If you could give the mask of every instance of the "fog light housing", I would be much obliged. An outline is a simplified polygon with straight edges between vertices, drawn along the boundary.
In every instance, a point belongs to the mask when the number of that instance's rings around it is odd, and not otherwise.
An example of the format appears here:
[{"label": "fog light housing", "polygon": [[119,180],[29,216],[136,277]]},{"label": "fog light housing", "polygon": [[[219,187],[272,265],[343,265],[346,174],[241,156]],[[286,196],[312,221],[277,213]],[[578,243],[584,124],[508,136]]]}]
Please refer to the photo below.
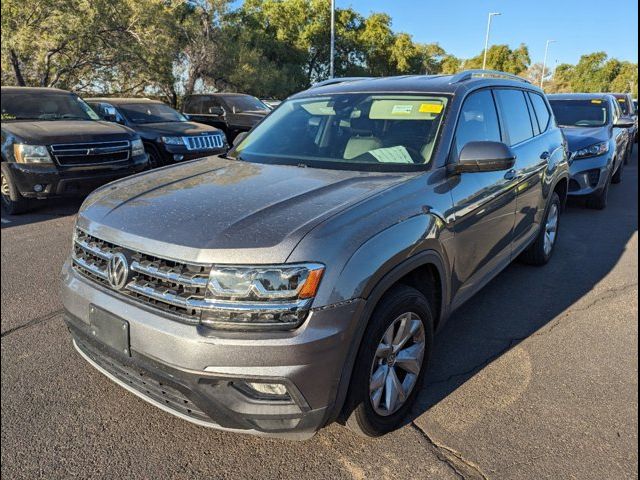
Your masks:
[{"label": "fog light housing", "polygon": [[37,193],[44,191],[44,186],[41,184],[35,184],[33,187],[33,191]]},{"label": "fog light housing", "polygon": [[174,160],[177,161],[182,161],[184,159],[184,155],[180,154],[174,154],[173,157]]},{"label": "fog light housing", "polygon": [[289,402],[291,401],[291,397],[285,385],[281,383],[253,382],[249,381],[242,381],[240,382],[234,382],[233,386],[247,396],[259,400],[284,401]]}]

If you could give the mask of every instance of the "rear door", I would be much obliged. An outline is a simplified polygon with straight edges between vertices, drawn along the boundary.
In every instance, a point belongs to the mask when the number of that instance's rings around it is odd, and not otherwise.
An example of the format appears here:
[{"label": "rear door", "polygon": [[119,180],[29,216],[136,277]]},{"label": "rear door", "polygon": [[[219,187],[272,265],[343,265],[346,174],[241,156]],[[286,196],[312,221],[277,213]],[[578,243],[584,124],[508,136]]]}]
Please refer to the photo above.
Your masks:
[{"label": "rear door", "polygon": [[[516,204],[515,221],[513,236],[513,251],[519,251],[523,245],[528,244],[538,230],[545,205],[543,198],[543,177],[550,157],[560,145],[553,145],[552,136],[547,134],[551,116],[545,102],[538,94],[531,98],[527,92],[519,89],[497,89],[495,92],[501,121],[505,125],[506,143],[511,146],[517,158],[513,170],[508,174],[515,179]],[[540,123],[535,112],[535,104],[540,110]]]},{"label": "rear door", "polygon": [[[510,262],[516,203],[514,180],[504,171],[492,172],[464,173],[451,177],[451,191],[454,209],[454,234],[455,251],[453,279],[454,308],[460,305]],[[492,90],[487,89],[472,93],[465,99],[458,121],[451,155],[454,160],[466,144],[473,141],[504,141]]]}]

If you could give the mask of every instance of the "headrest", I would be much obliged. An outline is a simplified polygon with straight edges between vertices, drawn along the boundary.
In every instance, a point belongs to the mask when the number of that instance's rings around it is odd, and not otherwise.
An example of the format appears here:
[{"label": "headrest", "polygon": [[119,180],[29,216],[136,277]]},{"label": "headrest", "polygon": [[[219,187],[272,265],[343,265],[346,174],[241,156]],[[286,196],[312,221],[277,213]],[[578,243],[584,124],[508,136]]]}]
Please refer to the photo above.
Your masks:
[{"label": "headrest", "polygon": [[350,123],[352,133],[361,136],[369,136],[373,135],[373,121],[368,118],[369,117],[362,116],[355,118],[351,118]]}]

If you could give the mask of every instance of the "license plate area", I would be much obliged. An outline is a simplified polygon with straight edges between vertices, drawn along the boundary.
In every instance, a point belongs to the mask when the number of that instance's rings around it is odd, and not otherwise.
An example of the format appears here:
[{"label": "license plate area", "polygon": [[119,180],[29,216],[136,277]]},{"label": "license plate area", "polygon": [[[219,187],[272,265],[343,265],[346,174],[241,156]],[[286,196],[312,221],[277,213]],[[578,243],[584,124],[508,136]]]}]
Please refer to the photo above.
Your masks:
[{"label": "license plate area", "polygon": [[93,338],[101,343],[106,345],[125,355],[130,356],[129,327],[129,323],[105,310],[99,308],[90,304],[89,315],[90,334]]}]

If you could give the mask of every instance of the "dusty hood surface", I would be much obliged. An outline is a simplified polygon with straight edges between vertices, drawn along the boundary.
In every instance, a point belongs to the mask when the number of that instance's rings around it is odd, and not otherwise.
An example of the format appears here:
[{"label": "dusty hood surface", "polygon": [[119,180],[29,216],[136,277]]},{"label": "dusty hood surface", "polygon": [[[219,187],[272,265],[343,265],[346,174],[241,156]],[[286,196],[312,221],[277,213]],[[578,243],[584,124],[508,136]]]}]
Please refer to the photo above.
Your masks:
[{"label": "dusty hood surface", "polygon": [[[275,262],[284,261],[304,235],[320,222],[338,212],[384,189],[409,179],[413,174],[394,174],[328,170],[250,163],[213,157],[157,170],[110,184],[90,197],[80,215],[79,224],[93,225],[92,231],[99,234],[100,229],[115,243],[121,238],[135,236],[137,245],[144,239],[149,239],[155,250],[163,245],[186,247],[184,254],[193,257],[193,249],[214,249],[218,251],[233,251],[227,256],[218,256],[216,261],[240,261],[243,250],[247,255],[246,261]],[[258,249],[249,253],[246,249]],[[196,256],[211,259],[207,255]]]}]

